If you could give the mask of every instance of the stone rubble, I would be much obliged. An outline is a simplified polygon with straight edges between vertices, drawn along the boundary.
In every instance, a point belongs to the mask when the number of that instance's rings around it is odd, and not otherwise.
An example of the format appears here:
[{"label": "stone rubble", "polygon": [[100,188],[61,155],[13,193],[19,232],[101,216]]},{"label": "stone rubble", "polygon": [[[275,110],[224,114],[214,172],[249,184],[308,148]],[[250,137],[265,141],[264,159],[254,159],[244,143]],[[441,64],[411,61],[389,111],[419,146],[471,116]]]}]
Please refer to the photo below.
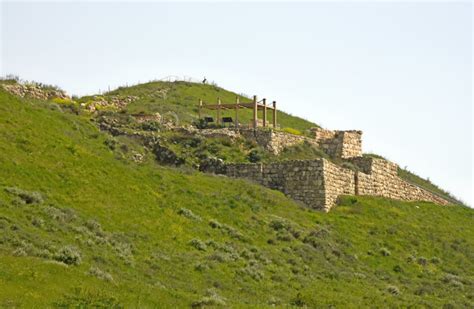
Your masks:
[{"label": "stone rubble", "polygon": [[21,97],[26,97],[41,100],[48,100],[52,99],[57,98],[68,100],[71,98],[62,90],[51,87],[45,87],[41,85],[33,83],[23,84],[16,83],[18,84],[2,84],[3,88],[8,92],[14,95]]}]

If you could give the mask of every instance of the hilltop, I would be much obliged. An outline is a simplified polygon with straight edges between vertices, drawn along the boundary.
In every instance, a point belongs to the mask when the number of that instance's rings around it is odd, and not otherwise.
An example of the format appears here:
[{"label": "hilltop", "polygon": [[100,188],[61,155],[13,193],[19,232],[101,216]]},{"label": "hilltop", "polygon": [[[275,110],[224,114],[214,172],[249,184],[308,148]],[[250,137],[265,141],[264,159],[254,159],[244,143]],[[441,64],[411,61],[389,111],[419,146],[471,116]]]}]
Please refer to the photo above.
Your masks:
[{"label": "hilltop", "polygon": [[[207,137],[194,148],[192,137],[181,141],[179,133],[135,122],[113,128],[143,135],[163,134],[166,140],[163,144],[185,161],[180,164],[165,164],[139,140],[98,128],[111,122],[125,120],[132,114],[175,111],[183,124],[192,124],[197,100],[204,94],[191,94],[186,98],[181,90],[214,89],[208,85],[198,85],[149,83],[108,93],[102,99],[132,97],[123,114],[107,105],[101,113],[91,114],[83,109],[101,98],[45,99],[19,98],[0,89],[0,160],[2,175],[0,184],[0,257],[0,307],[60,306],[137,307],[196,307],[209,305],[227,307],[316,306],[356,307],[377,306],[471,307],[474,303],[474,245],[473,210],[462,206],[441,206],[424,202],[403,202],[376,197],[344,196],[329,214],[312,211],[278,192],[244,180],[204,174],[193,168],[202,152],[237,162],[250,162],[258,157],[269,162],[286,158],[318,158],[326,155],[311,145],[303,145],[286,150],[279,156],[266,153],[261,147],[239,140],[233,143],[222,137]],[[167,86],[176,90],[175,98],[157,107],[142,96]],[[303,132],[316,125],[282,113],[281,125]],[[237,94],[228,92],[229,100]],[[208,99],[214,98],[216,93],[210,93]]]}]

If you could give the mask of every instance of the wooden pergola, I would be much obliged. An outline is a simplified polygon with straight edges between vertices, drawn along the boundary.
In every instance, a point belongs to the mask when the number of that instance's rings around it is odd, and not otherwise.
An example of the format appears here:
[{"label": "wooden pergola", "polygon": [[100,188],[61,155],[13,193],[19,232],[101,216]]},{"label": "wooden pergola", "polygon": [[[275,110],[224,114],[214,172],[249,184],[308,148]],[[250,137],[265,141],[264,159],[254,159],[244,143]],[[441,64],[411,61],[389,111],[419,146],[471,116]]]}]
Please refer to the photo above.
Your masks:
[{"label": "wooden pergola", "polygon": [[203,104],[203,102],[200,98],[199,103],[199,119],[201,119],[203,109],[211,110],[215,110],[217,118],[216,121],[217,125],[221,124],[221,110],[235,110],[235,126],[238,127],[238,109],[253,109],[253,119],[251,124],[253,128],[257,128],[258,124],[258,111],[263,111],[262,118],[263,127],[267,127],[267,110],[272,111],[272,127],[275,128],[277,127],[277,114],[276,101],[273,101],[271,106],[266,104],[266,100],[265,98],[257,102],[257,96],[253,96],[253,101],[249,103],[241,103],[237,96],[235,103],[222,103],[219,97],[216,104]]}]

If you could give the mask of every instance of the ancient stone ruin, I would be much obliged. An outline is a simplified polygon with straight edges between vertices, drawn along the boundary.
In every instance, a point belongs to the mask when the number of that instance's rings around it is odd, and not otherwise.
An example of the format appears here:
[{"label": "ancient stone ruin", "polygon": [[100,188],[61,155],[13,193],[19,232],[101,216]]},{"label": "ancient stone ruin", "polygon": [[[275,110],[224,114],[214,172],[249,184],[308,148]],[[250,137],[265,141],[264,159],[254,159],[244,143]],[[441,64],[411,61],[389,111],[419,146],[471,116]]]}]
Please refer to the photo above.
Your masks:
[{"label": "ancient stone ruin", "polygon": [[70,98],[64,91],[50,86],[44,86],[40,84],[32,83],[26,83],[24,84],[16,83],[14,84],[3,84],[2,87],[8,92],[14,95],[21,97],[26,97],[39,100],[47,100],[56,98],[69,100]]},{"label": "ancient stone ruin", "polygon": [[201,170],[217,174],[222,174],[231,177],[249,179],[269,188],[278,190],[295,200],[301,202],[311,208],[328,212],[336,203],[338,196],[343,195],[370,195],[410,201],[428,201],[443,205],[450,203],[435,194],[405,181],[398,176],[398,168],[396,164],[380,158],[366,157],[362,156],[362,131],[332,131],[314,128],[314,138],[287,134],[289,133],[260,130],[240,130],[240,134],[255,141],[274,153],[279,153],[283,148],[305,142],[311,143],[319,147],[332,158],[348,163],[355,168],[351,169],[337,165],[326,159],[284,161],[267,164],[260,163],[248,164],[240,164],[236,163],[226,164],[221,161],[209,162],[201,166]]}]

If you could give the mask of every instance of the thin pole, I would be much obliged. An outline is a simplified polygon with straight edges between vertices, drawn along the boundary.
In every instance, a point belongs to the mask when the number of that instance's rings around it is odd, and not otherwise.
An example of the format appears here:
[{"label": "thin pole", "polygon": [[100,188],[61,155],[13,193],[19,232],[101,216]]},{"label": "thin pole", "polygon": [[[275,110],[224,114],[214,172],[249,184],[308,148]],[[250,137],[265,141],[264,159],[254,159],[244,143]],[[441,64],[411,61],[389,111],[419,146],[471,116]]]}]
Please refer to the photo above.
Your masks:
[{"label": "thin pole", "polygon": [[258,117],[257,112],[258,107],[257,102],[257,97],[255,94],[253,97],[253,105],[254,103],[253,112],[253,128],[256,129],[257,127],[257,121]]},{"label": "thin pole", "polygon": [[239,97],[236,97],[236,101],[235,114],[235,127],[238,128],[238,112],[239,106],[240,100],[239,102]]},{"label": "thin pole", "polygon": [[273,128],[276,129],[277,125],[277,114],[276,101],[273,101]]},{"label": "thin pole", "polygon": [[203,118],[202,117],[202,99],[199,100],[199,105],[198,109],[199,119]]},{"label": "thin pole", "polygon": [[221,110],[221,100],[222,99],[218,98],[218,102],[217,115],[217,123],[219,126],[221,122],[220,118],[221,114],[220,108]]},{"label": "thin pole", "polygon": [[264,97],[263,102],[263,106],[264,104],[263,111],[263,127],[266,127],[267,111],[266,100]]}]

